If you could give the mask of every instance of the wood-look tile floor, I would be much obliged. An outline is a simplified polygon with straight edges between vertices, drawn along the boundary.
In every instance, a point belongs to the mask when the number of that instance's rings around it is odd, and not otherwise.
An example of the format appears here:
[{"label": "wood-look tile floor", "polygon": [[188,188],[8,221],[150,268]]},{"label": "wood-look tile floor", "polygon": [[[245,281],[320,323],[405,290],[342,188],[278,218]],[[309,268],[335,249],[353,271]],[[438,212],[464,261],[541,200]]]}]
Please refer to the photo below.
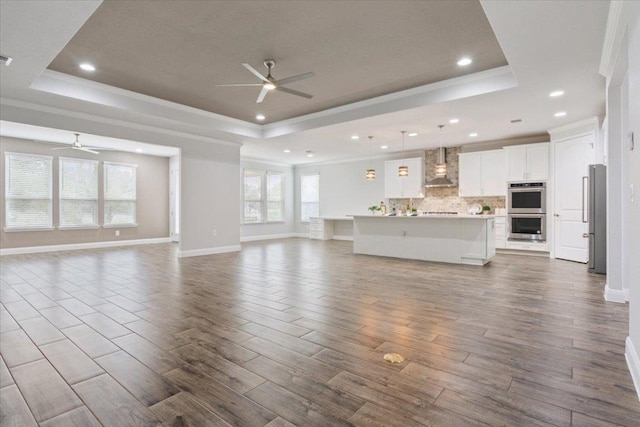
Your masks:
[{"label": "wood-look tile floor", "polygon": [[[0,374],[1,426],[135,426],[287,426],[538,425],[575,426],[640,425],[640,406],[623,355],[628,326],[628,306],[603,301],[604,277],[587,273],[586,265],[535,257],[499,255],[486,267],[461,266],[352,255],[350,242],[291,239],[244,244],[242,252],[178,260],[172,244],[2,257],[1,262]],[[396,366],[383,361],[384,353],[400,353],[407,360]]]}]

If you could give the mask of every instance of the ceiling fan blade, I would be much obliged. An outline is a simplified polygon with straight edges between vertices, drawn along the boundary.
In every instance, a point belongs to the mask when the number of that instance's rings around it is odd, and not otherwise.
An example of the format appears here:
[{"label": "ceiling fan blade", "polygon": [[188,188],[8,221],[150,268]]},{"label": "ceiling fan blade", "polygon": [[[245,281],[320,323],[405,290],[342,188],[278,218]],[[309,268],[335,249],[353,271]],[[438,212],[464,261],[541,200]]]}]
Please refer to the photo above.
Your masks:
[{"label": "ceiling fan blade", "polygon": [[81,148],[86,149],[92,150],[109,151],[118,151],[118,150],[114,148],[96,147],[88,147],[84,146]]},{"label": "ceiling fan blade", "polygon": [[309,94],[302,92],[278,86],[275,89],[275,90],[306,98],[310,99],[314,96]]},{"label": "ceiling fan blade", "polygon": [[257,99],[256,103],[261,103],[264,99],[269,91],[269,90],[263,87]]},{"label": "ceiling fan blade", "polygon": [[53,151],[62,150],[66,150],[74,148],[70,146],[67,147],[54,148],[50,149]]},{"label": "ceiling fan blade", "polygon": [[81,151],[88,152],[94,154],[100,154],[100,152],[84,147],[80,147],[78,148],[74,148]]},{"label": "ceiling fan blade", "polygon": [[315,72],[310,72],[306,73],[278,80],[277,83],[280,86],[289,84],[298,81],[306,79],[315,76]]},{"label": "ceiling fan blade", "polygon": [[258,83],[254,84],[220,84],[214,86],[216,87],[251,87],[262,86],[262,84],[261,83]]},{"label": "ceiling fan blade", "polygon": [[242,63],[243,66],[252,73],[265,82],[269,82],[269,80],[249,64],[247,63]]}]

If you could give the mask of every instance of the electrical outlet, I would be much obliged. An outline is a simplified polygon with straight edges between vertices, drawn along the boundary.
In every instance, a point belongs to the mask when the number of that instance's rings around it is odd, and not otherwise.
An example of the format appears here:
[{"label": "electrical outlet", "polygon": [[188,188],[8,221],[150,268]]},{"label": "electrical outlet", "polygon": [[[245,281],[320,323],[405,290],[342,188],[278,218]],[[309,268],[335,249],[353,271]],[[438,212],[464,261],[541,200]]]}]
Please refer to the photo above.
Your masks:
[{"label": "electrical outlet", "polygon": [[213,237],[216,237],[217,235],[217,230],[215,229],[213,229],[212,232]]},{"label": "electrical outlet", "polygon": [[118,237],[120,236],[120,230],[115,230],[115,236]]}]

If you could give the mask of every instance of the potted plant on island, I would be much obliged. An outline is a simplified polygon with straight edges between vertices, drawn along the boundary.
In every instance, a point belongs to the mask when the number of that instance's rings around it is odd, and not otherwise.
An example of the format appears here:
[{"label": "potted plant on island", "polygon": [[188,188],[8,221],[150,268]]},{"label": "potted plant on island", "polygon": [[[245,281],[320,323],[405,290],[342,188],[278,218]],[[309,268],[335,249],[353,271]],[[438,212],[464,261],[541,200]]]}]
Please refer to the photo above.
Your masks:
[{"label": "potted plant on island", "polygon": [[376,211],[381,211],[381,210],[380,206],[376,205],[374,205],[368,208],[368,210],[370,210],[373,216],[374,215],[376,214]]},{"label": "potted plant on island", "polygon": [[490,213],[491,207],[487,205],[482,206],[483,214],[487,215],[488,214]]}]

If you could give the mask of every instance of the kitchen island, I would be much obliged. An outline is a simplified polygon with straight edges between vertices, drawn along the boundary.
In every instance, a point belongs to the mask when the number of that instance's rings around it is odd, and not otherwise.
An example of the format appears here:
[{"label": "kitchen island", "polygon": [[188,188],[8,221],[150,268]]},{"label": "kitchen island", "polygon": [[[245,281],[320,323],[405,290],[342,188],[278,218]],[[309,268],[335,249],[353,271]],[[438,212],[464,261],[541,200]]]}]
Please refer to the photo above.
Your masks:
[{"label": "kitchen island", "polygon": [[437,215],[415,216],[395,216],[353,215],[354,240],[353,248],[354,254],[362,254],[420,260],[461,264],[482,265],[488,263],[495,254],[495,221],[493,215]]}]

